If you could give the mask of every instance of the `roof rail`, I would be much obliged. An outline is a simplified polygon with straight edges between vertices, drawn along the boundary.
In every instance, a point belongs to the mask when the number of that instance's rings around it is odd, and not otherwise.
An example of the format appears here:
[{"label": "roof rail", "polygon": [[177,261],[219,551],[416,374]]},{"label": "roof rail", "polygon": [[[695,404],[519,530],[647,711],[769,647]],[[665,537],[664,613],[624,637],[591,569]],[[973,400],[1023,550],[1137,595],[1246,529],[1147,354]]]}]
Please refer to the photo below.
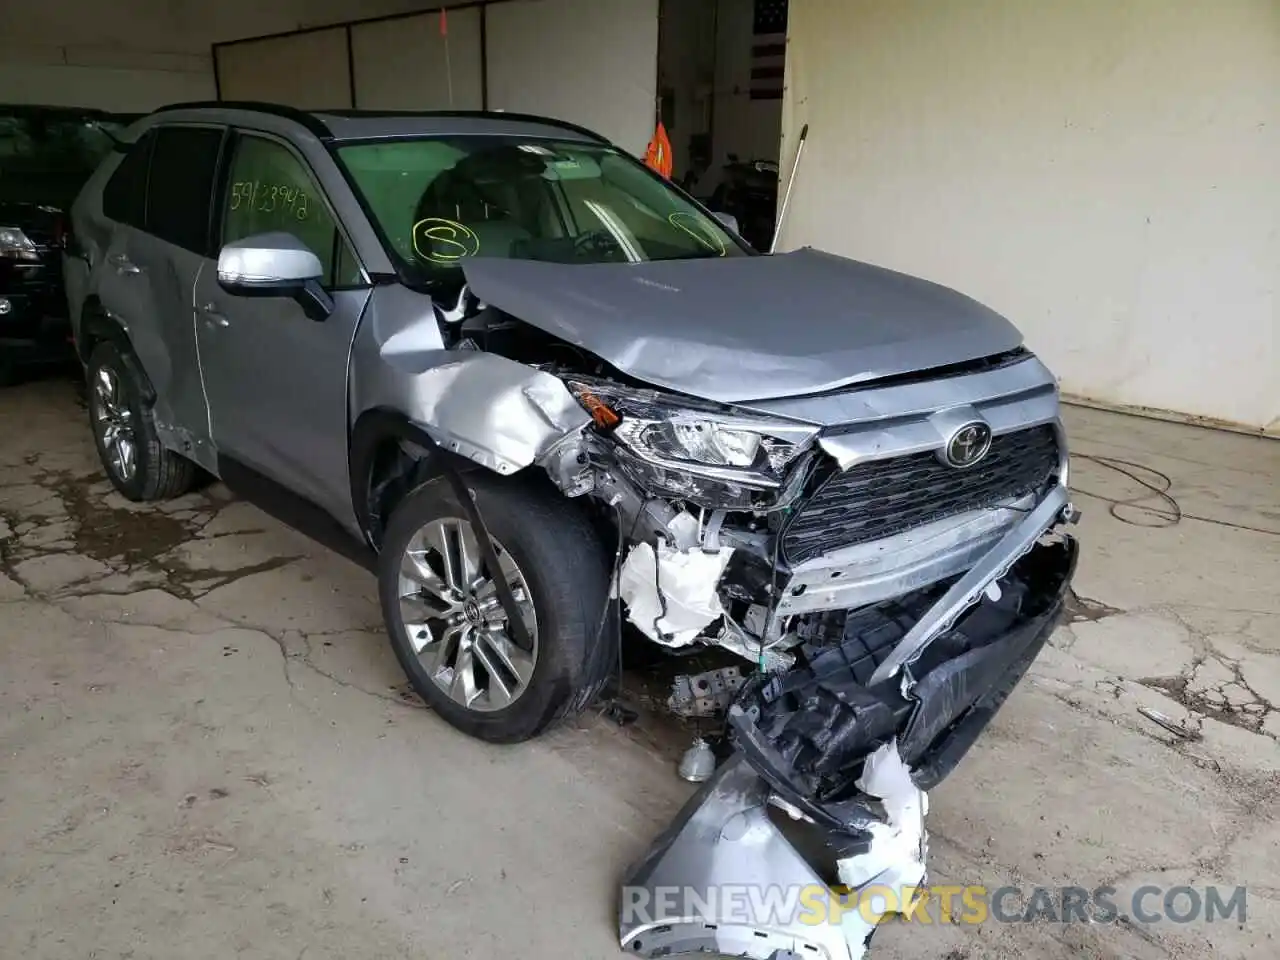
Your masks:
[{"label": "roof rail", "polygon": [[321,139],[332,139],[332,132],[315,114],[296,108],[280,104],[265,102],[219,100],[217,101],[197,101],[173,103],[156,108],[152,113],[190,109],[219,109],[242,110],[270,114],[299,123]]},{"label": "roof rail", "polygon": [[344,108],[332,110],[318,110],[317,113],[336,117],[356,119],[364,117],[373,118],[410,117],[433,118],[469,118],[534,123],[566,129],[583,135],[597,142],[609,143],[608,139],[595,131],[571,122],[535,114],[489,110],[369,110]]},{"label": "roof rail", "polygon": [[608,139],[593,130],[567,121],[538,115],[500,111],[432,110],[415,111],[409,110],[378,110],[340,109],[308,111],[276,103],[247,101],[195,101],[168,104],[156,109],[155,113],[185,109],[236,109],[270,114],[297,122],[321,139],[332,139],[334,135],[322,119],[323,115],[355,119],[363,117],[374,118],[410,117],[467,118],[533,123],[556,127],[575,132],[599,143],[609,143]]},{"label": "roof rail", "polygon": [[10,114],[56,113],[65,115],[107,119],[115,115],[111,112],[97,108],[49,104],[31,103],[16,103],[0,102],[0,110]]}]

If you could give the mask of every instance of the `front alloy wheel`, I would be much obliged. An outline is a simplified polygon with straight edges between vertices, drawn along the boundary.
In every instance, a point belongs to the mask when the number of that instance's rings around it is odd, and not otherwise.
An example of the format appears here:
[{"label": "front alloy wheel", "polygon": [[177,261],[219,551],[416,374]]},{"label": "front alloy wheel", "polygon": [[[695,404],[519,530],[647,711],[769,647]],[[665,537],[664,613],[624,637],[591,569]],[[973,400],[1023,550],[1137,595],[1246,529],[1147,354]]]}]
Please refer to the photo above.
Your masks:
[{"label": "front alloy wheel", "polygon": [[[413,491],[393,510],[380,545],[378,568],[380,602],[391,645],[415,692],[442,718],[464,733],[492,742],[509,743],[527,740],[590,704],[618,661],[616,634],[607,613],[609,555],[587,512],[545,483],[492,476],[476,469],[464,477],[494,547],[496,569],[490,569],[480,553],[478,535],[450,482],[436,477]],[[530,648],[521,648],[497,593],[498,576],[509,586]]]},{"label": "front alloy wheel", "polygon": [[[500,570],[486,569],[469,522],[449,517],[433,520],[412,535],[402,554],[399,585],[401,626],[430,679],[456,703],[469,710],[488,712],[509,707],[527,691],[537,660],[537,621],[528,584],[510,553],[495,539],[493,543]],[[496,576],[501,576],[509,586],[533,649],[523,651],[516,644],[497,591]]]}]

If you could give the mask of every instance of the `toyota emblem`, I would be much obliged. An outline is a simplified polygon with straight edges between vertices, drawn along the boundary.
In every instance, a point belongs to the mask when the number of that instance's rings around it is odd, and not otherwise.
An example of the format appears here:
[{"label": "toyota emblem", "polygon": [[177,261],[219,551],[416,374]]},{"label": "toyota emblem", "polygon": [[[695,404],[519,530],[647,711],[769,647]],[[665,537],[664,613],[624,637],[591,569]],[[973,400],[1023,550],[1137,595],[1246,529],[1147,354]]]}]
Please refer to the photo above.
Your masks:
[{"label": "toyota emblem", "polygon": [[992,431],[985,422],[974,421],[960,426],[950,437],[944,450],[946,464],[956,468],[965,468],[973,466],[982,460],[990,450],[992,439]]}]

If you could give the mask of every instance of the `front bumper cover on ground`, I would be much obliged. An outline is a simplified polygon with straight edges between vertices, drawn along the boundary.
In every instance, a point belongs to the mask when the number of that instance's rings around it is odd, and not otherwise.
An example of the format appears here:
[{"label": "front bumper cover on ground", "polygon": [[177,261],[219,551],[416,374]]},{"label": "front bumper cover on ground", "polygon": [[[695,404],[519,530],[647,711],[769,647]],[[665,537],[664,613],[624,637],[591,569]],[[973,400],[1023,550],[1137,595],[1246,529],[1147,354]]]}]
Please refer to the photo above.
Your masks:
[{"label": "front bumper cover on ground", "polygon": [[[812,658],[804,668],[749,683],[729,713],[735,754],[689,803],[625,880],[620,929],[622,946],[638,956],[655,957],[702,951],[767,960],[861,958],[866,927],[846,918],[843,924],[772,912],[744,920],[740,901],[729,905],[719,891],[778,891],[785,905],[788,892],[823,890],[834,901],[831,885],[872,852],[890,806],[861,790],[866,758],[893,743],[921,795],[949,773],[977,739],[1047,641],[1061,615],[1078,555],[1077,541],[1065,536],[1035,545],[980,601],[923,649],[910,667],[910,684],[901,675],[873,683],[874,674],[894,645],[873,643],[857,631]],[[793,843],[771,815],[771,804],[788,808],[817,844]],[[937,598],[926,594],[920,600],[924,610],[906,611],[898,628],[906,632]]]},{"label": "front bumper cover on ground", "polygon": [[[814,960],[850,960],[848,940],[839,924],[806,924],[800,915],[753,916],[742,895],[748,883],[784,891],[821,890],[828,884],[772,822],[768,804],[769,788],[740,753],[727,761],[690,801],[624,882],[619,921],[622,948],[638,956],[654,958],[687,953],[705,953],[774,960],[804,957]],[[727,903],[732,893],[736,907]]]}]

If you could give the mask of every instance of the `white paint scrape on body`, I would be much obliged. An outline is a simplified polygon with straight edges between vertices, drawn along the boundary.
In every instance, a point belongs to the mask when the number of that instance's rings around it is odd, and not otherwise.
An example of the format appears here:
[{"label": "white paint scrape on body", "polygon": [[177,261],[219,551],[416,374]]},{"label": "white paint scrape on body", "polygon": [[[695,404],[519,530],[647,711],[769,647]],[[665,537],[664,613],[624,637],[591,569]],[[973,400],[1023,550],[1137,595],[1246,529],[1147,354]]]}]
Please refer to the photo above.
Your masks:
[{"label": "white paint scrape on body", "polygon": [[[837,861],[838,878],[849,890],[861,890],[872,884],[895,891],[918,888],[923,885],[926,873],[927,838],[924,821],[928,806],[928,796],[911,781],[909,768],[902,762],[896,739],[882,746],[868,757],[857,787],[867,794],[882,799],[888,822],[872,824],[868,829],[873,836],[867,853]],[[841,922],[850,950],[852,960],[860,960],[865,954],[865,941],[875,926],[866,919],[862,910],[844,912]],[[885,907],[872,896],[873,909],[864,912],[876,921]]]},{"label": "white paint scrape on body", "polygon": [[716,586],[733,552],[732,548],[722,548],[713,553],[696,548],[697,524],[688,514],[681,514],[670,525],[675,545],[640,543],[631,550],[621,568],[619,579],[619,595],[626,605],[629,619],[649,638],[665,646],[675,647],[689,644],[707,626],[724,614]]}]

